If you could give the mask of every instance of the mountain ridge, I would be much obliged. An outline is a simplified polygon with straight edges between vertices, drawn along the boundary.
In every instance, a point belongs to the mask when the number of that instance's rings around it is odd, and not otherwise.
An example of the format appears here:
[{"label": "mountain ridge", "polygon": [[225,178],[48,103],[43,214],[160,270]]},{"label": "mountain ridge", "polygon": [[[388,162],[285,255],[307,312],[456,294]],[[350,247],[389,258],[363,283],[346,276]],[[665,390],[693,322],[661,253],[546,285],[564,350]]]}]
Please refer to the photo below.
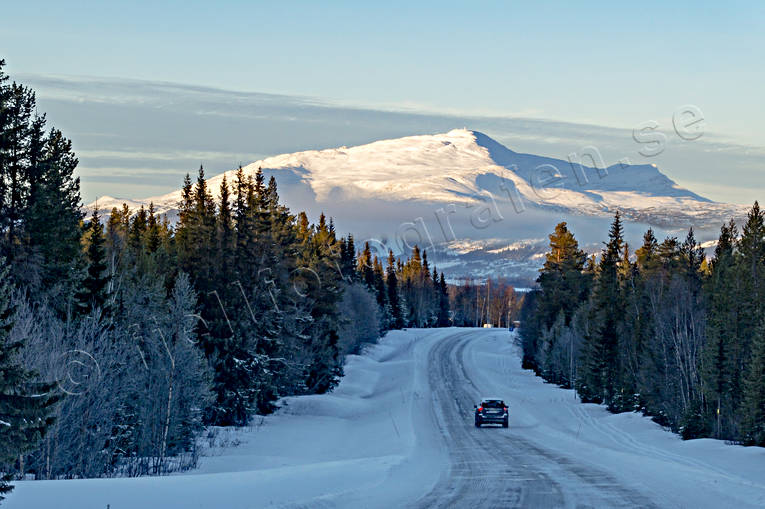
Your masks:
[{"label": "mountain ridge", "polygon": [[[510,275],[527,284],[534,279],[546,247],[545,237],[559,221],[567,221],[582,245],[596,251],[616,210],[623,214],[631,242],[637,241],[649,225],[660,235],[682,235],[681,231],[693,226],[700,242],[713,242],[722,223],[746,215],[744,206],[715,202],[680,186],[652,164],[634,165],[623,164],[587,166],[571,156],[571,161],[515,152],[481,132],[457,129],[445,133],[381,140],[364,145],[304,151],[267,157],[243,167],[245,175],[254,175],[260,167],[266,176],[275,176],[282,201],[294,211],[304,210],[315,219],[321,211],[334,219],[340,233],[352,232],[360,242],[367,240],[384,256],[389,248],[396,254],[404,254],[416,243],[427,248],[432,260],[450,271],[453,277],[467,276]],[[96,203],[104,210],[126,203],[133,210],[153,203],[156,211],[176,221],[181,189],[159,196],[136,201],[102,196]],[[236,169],[208,178],[208,187],[217,200],[223,175],[232,184]],[[594,153],[593,162],[600,158]]]},{"label": "mountain ridge", "polygon": [[[680,218],[703,220],[705,215],[717,216],[740,212],[739,206],[715,202],[679,186],[653,164],[635,165],[619,164],[596,167],[549,157],[515,152],[485,134],[465,129],[456,129],[446,133],[381,140],[363,145],[304,151],[268,157],[244,166],[245,174],[252,175],[260,168],[276,176],[280,189],[302,184],[318,204],[341,199],[370,199],[400,201],[425,201],[437,203],[475,204],[484,200],[487,192],[500,201],[517,201],[513,205],[563,211],[587,215],[609,215],[619,209],[629,218],[663,226],[673,224],[667,214],[674,214]],[[139,200],[126,200],[105,196],[96,201],[109,208],[119,201],[138,206],[153,203],[160,213],[172,213],[180,199],[180,189],[163,195]],[[224,173],[231,182],[235,169],[209,178],[209,187],[217,199],[221,180]]]}]

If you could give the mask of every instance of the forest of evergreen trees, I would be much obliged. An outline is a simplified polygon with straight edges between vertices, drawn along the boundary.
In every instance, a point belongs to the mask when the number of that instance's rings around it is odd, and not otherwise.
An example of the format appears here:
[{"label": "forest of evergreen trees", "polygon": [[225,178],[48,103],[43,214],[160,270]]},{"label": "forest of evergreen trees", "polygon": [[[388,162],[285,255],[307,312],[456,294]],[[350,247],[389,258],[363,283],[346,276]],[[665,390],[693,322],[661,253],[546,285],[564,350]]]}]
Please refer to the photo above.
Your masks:
[{"label": "forest of evergreen trees", "polygon": [[550,249],[538,279],[539,287],[526,298],[522,311],[523,364],[551,382],[576,389],[582,401],[606,404],[612,412],[641,411],[687,438],[713,437],[746,444],[765,446],[765,228],[762,209],[755,202],[740,232],[732,221],[722,226],[714,255],[708,261],[691,228],[683,242],[672,236],[659,242],[650,228],[643,237],[643,243],[633,254],[623,237],[621,218],[617,213],[601,256],[588,258],[565,223],[558,224],[550,238]]},{"label": "forest of evergreen trees", "polygon": [[159,474],[196,465],[198,435],[205,425],[245,425],[255,413],[270,413],[280,396],[328,392],[340,381],[345,354],[355,353],[389,329],[449,325],[450,317],[448,289],[444,275],[428,264],[427,253],[415,248],[408,260],[373,257],[367,244],[357,251],[352,235],[337,239],[333,222],[322,216],[312,225],[305,213],[293,214],[280,201],[275,180],[238,171],[232,182],[222,181],[219,200],[214,200],[201,167],[195,180],[185,177],[177,224],[147,208],[82,212],[79,180],[74,173],[78,162],[69,140],[36,113],[35,95],[28,87],[9,82],[0,60],[0,405],[0,497],[10,489],[9,480],[31,474],[40,479]]}]

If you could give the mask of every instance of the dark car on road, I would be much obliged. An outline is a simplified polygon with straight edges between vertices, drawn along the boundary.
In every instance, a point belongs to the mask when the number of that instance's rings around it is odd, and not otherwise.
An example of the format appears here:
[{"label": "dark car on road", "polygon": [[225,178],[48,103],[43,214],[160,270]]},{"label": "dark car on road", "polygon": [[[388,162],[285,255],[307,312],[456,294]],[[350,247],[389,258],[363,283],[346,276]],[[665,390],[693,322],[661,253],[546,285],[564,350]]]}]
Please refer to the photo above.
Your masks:
[{"label": "dark car on road", "polygon": [[496,398],[483,398],[479,406],[475,406],[475,426],[480,427],[484,424],[500,424],[506,429],[509,424],[509,420],[508,406],[502,399]]}]

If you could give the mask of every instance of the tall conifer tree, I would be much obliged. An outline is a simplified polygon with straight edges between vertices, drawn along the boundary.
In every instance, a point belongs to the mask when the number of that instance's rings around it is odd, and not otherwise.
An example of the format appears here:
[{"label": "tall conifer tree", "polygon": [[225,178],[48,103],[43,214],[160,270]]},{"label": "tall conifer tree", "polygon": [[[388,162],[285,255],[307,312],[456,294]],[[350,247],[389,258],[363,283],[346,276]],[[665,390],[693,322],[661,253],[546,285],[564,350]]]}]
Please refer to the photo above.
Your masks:
[{"label": "tall conifer tree", "polygon": [[618,349],[620,328],[620,322],[624,315],[624,302],[619,275],[619,271],[623,246],[623,230],[619,213],[617,211],[609,233],[609,240],[602,252],[597,275],[593,288],[592,319],[593,324],[590,333],[586,338],[579,392],[584,401],[603,402],[613,408],[617,403],[616,398],[619,385]]},{"label": "tall conifer tree", "polygon": [[88,312],[94,309],[104,310],[107,300],[108,283],[110,278],[107,265],[103,227],[100,218],[98,208],[95,207],[86,231],[85,242],[87,243],[86,254],[88,266],[86,276],[82,283],[82,288],[78,295],[78,300],[83,312]]}]

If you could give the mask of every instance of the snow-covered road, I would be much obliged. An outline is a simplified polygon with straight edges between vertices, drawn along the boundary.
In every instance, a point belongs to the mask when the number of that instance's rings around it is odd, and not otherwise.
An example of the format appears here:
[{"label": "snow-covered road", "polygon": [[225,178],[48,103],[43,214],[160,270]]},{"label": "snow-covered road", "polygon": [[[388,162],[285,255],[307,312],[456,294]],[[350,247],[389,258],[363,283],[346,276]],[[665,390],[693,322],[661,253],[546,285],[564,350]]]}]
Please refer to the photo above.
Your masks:
[{"label": "snow-covered road", "polygon": [[[578,404],[573,392],[552,386],[520,368],[519,351],[508,331],[485,329],[429,329],[392,332],[362,356],[349,356],[344,380],[332,394],[286,398],[282,410],[249,429],[229,433],[238,446],[213,449],[195,472],[158,478],[20,482],[7,501],[7,508],[112,508],[407,507],[765,507],[765,449],[745,448],[710,440],[683,441],[638,414],[611,415],[600,406]],[[483,395],[501,396],[510,404],[510,428],[472,426],[473,404]]]},{"label": "snow-covered road", "polygon": [[[471,507],[494,508],[521,507],[654,507],[652,501],[638,491],[623,486],[607,472],[545,447],[544,443],[535,443],[524,436],[524,428],[513,426],[508,431],[498,427],[477,429],[470,427],[473,406],[485,394],[508,394],[512,382],[511,371],[505,363],[498,364],[499,370],[474,365],[466,369],[465,350],[476,338],[477,332],[466,332],[446,337],[430,351],[429,370],[436,421],[450,456],[450,470],[418,505],[422,507]],[[483,372],[485,380],[479,381],[477,374]]]}]

